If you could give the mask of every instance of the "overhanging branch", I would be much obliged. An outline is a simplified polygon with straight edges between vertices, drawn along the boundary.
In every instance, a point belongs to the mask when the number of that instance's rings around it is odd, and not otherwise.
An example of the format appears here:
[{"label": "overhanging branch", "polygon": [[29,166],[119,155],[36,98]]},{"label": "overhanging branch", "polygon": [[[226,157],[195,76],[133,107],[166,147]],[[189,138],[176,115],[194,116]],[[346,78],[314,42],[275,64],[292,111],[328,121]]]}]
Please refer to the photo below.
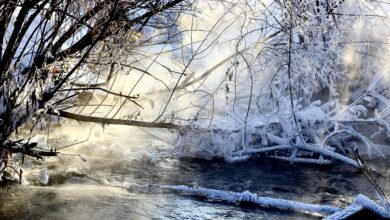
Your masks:
[{"label": "overhanging branch", "polygon": [[123,125],[140,127],[155,128],[156,128],[179,129],[181,126],[175,124],[169,123],[159,123],[147,122],[130,120],[122,119],[116,119],[100,117],[82,115],[68,112],[66,111],[60,110],[56,113],[55,113],[51,111],[48,112],[48,114],[57,115],[61,117],[75,120],[85,122],[90,122],[104,124],[110,125],[109,124]]}]

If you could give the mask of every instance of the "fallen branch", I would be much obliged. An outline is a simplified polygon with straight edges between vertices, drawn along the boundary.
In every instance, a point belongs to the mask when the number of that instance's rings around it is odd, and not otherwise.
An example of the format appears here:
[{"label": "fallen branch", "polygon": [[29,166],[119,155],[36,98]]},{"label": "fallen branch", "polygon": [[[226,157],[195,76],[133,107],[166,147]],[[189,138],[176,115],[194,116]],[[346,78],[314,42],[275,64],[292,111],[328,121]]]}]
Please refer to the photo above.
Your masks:
[{"label": "fallen branch", "polygon": [[318,205],[298,202],[296,201],[266,197],[262,197],[248,191],[242,192],[242,193],[212,189],[203,188],[199,187],[190,187],[183,185],[177,186],[161,186],[160,188],[176,192],[182,193],[193,196],[199,196],[226,202],[231,203],[247,203],[257,205],[261,207],[268,208],[272,208],[280,210],[294,211],[299,212],[308,213],[312,214],[317,213],[328,215],[340,211],[340,209],[336,207],[325,205]]},{"label": "fallen branch", "polygon": [[305,145],[299,145],[298,148],[300,149],[307,150],[309,151],[318,153],[324,156],[330,157],[336,159],[352,166],[356,168],[360,168],[359,167],[356,161],[352,159],[337,153],[326,149],[325,148],[321,148],[316,146],[312,146],[308,144],[303,144]]},{"label": "fallen branch", "polygon": [[[293,146],[291,145],[279,145],[267,147],[256,149],[250,149],[243,151],[234,152],[231,157],[228,157],[228,161],[235,161],[240,159],[245,160],[252,156],[258,155],[259,154],[271,152],[275,151],[286,150],[299,149],[317,153],[321,155],[335,159],[343,162],[356,168],[360,168],[359,167],[356,161],[352,159],[340,154],[326,149],[322,147],[309,145],[308,143],[304,145]],[[304,158],[296,157],[269,156],[269,157],[286,161],[301,163],[318,164],[322,165],[326,165],[331,163],[331,161],[327,159]]]},{"label": "fallen branch", "polygon": [[377,216],[372,216],[373,218],[371,219],[389,219],[390,217],[390,207],[384,207],[380,206],[376,203],[365,196],[360,194],[361,195],[356,196],[351,205],[344,209],[336,212],[333,214],[327,217],[326,220],[332,220],[347,219],[351,218],[352,219],[359,219],[357,215],[357,218],[353,218],[353,216],[357,214],[364,209],[369,211],[375,214]]},{"label": "fallen branch", "polygon": [[328,215],[326,219],[333,220],[346,219],[353,216],[358,216],[362,210],[368,210],[373,218],[381,218],[386,219],[390,218],[390,207],[382,207],[370,199],[363,195],[359,195],[355,197],[351,205],[344,209],[327,205],[321,205],[305,203],[289,200],[257,196],[259,195],[246,191],[241,193],[237,192],[219,190],[197,187],[189,187],[184,185],[172,186],[160,186],[160,188],[192,196],[207,197],[205,198],[232,203],[240,203],[238,204],[247,203],[257,205],[264,208],[270,208],[287,211],[292,211],[310,214],[321,214]]}]

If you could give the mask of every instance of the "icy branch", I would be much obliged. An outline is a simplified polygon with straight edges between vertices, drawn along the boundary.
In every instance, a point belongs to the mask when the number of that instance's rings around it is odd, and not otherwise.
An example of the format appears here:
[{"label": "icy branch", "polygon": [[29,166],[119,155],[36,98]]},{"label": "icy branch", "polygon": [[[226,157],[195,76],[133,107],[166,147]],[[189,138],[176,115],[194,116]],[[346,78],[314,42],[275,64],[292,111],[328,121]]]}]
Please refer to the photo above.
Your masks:
[{"label": "icy branch", "polygon": [[264,208],[272,208],[281,210],[301,212],[308,213],[332,214],[340,210],[339,208],[331,206],[325,205],[319,205],[303,203],[290,200],[279,199],[267,197],[262,197],[248,191],[242,192],[242,193],[212,189],[197,187],[190,187],[183,185],[177,186],[161,186],[161,188],[188,195],[205,197],[211,199],[222,201],[230,203],[248,203],[252,204],[257,205]]}]

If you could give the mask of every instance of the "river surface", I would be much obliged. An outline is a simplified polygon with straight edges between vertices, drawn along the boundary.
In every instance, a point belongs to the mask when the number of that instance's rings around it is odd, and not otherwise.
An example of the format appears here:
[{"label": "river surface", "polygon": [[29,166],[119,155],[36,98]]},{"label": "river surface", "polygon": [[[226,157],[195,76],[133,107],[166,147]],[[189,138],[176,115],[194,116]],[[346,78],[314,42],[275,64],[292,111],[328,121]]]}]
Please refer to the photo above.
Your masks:
[{"label": "river surface", "polygon": [[[293,200],[317,204],[333,205],[339,207],[348,206],[357,194],[361,193],[375,199],[375,193],[365,177],[357,170],[341,163],[325,167],[291,164],[287,162],[258,158],[233,164],[218,160],[185,159],[171,156],[172,147],[160,140],[136,128],[116,126],[93,130],[90,141],[63,149],[64,153],[81,154],[85,161],[77,156],[62,155],[58,158],[49,158],[44,161],[26,160],[23,166],[24,172],[23,185],[12,185],[7,192],[2,192],[0,203],[0,219],[317,219],[321,217],[291,212],[284,212],[256,207],[247,207],[152,189],[148,190],[148,185],[186,185],[240,192],[248,190],[259,195]],[[55,134],[51,134],[51,146],[64,146],[69,142],[88,133],[87,127],[77,125],[66,129],[61,129]],[[366,161],[374,172],[387,195],[390,195],[390,162],[385,159]],[[174,140],[170,132],[158,130],[148,130],[154,135],[170,141]],[[49,177],[48,185],[42,184],[42,173],[45,166]]]}]

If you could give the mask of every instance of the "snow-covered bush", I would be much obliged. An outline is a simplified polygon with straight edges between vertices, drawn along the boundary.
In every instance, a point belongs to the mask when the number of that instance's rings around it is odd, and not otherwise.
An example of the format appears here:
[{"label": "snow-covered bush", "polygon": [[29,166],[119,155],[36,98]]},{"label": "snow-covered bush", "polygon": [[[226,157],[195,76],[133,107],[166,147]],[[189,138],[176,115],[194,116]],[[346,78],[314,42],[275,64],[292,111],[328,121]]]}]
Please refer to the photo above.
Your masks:
[{"label": "snow-covered bush", "polygon": [[[270,1],[266,3],[259,3],[255,1],[239,1],[230,5],[225,5],[226,9],[237,7],[233,14],[242,22],[239,36],[233,36],[233,52],[222,85],[218,84],[217,92],[207,89],[216,84],[204,78],[202,84],[194,90],[201,89],[214,94],[213,103],[221,97],[225,98],[227,119],[220,120],[214,119],[214,123],[210,128],[197,121],[197,129],[190,125],[182,129],[176,151],[179,155],[208,158],[219,157],[234,161],[256,154],[266,154],[271,157],[294,162],[328,164],[335,158],[357,167],[351,156],[357,146],[361,152],[372,157],[384,156],[380,149],[380,144],[388,144],[383,140],[389,138],[389,85],[386,64],[382,58],[387,56],[387,21],[381,18],[386,15],[386,6],[377,2],[363,1],[334,1]],[[198,113],[197,117],[210,117],[204,106],[213,110],[218,108],[207,99],[205,104],[197,104],[203,107]],[[361,128],[368,125],[374,127],[375,132],[368,132]],[[375,136],[385,137],[378,144],[372,140]],[[204,73],[213,72],[219,63]],[[226,126],[225,120],[235,121]]]}]

